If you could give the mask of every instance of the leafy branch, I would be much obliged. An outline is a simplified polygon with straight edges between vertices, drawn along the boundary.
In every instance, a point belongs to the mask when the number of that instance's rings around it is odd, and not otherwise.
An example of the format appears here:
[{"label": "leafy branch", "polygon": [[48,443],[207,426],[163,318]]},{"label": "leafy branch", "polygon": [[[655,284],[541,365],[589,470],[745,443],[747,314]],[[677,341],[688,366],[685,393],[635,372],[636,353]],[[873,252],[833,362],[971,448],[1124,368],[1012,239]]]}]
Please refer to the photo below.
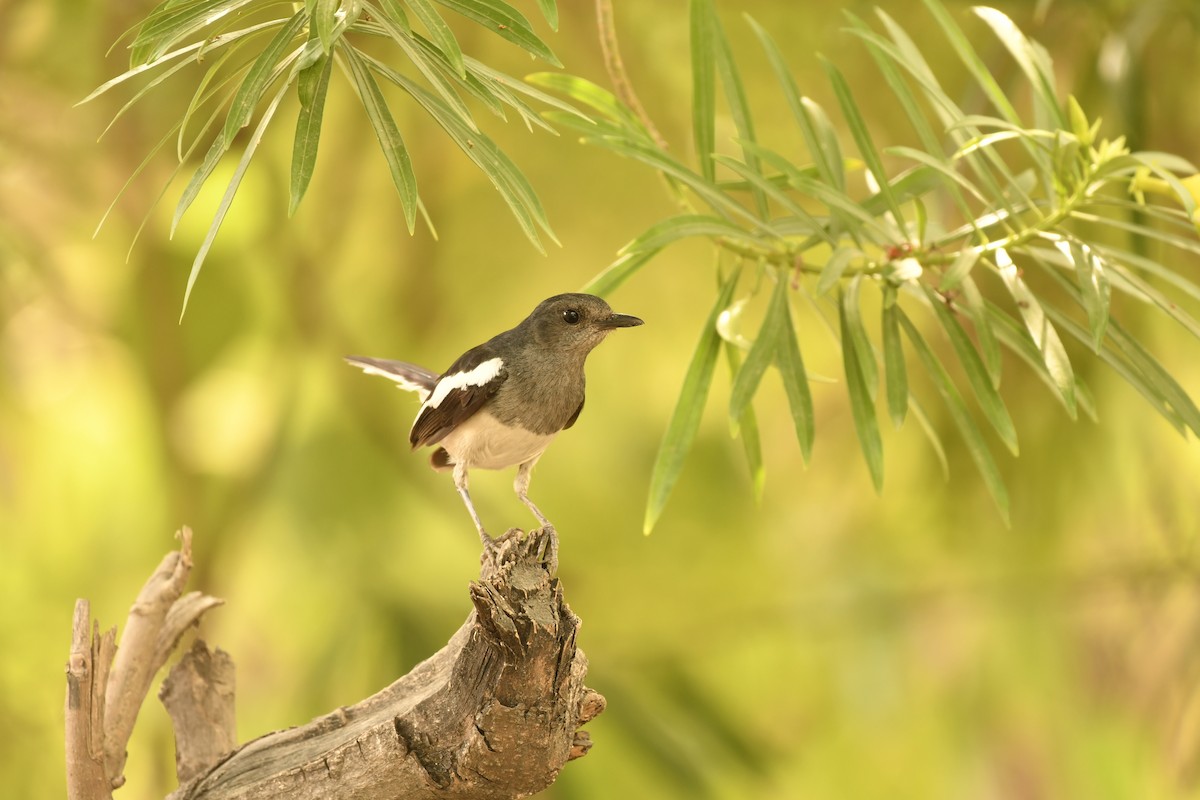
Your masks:
[{"label": "leafy branch", "polygon": [[[1196,229],[1196,167],[1165,153],[1131,152],[1122,138],[1106,139],[1073,97],[1059,102],[1049,55],[997,10],[972,9],[1014,59],[1031,100],[1027,123],[955,20],[937,0],[923,2],[988,108],[972,114],[957,105],[903,27],[880,9],[875,28],[849,13],[846,31],[866,48],[920,147],[881,146],[868,128],[850,86],[836,64],[821,61],[850,141],[846,143],[827,111],[800,91],[771,35],[748,16],[796,125],[809,162],[800,164],[757,141],[750,104],[713,0],[690,0],[694,164],[679,159],[656,137],[649,119],[597,85],[563,74],[537,74],[528,79],[593,111],[593,120],[549,112],[547,118],[582,132],[584,140],[659,171],[681,211],[637,236],[588,287],[599,294],[612,291],[675,241],[699,237],[711,242],[718,257],[720,292],[702,333],[654,469],[644,528],[649,533],[661,513],[694,439],[722,345],[731,353],[730,425],[744,438],[756,484],[763,473],[756,425],[746,423],[763,373],[773,364],[782,376],[801,452],[807,461],[814,437],[813,406],[791,305],[800,300],[813,310],[840,342],[846,391],[865,461],[877,491],[884,477],[879,405],[899,428],[912,411],[944,465],[944,447],[910,386],[911,356],[949,413],[1003,518],[1009,518],[1009,500],[985,430],[1015,456],[1019,452],[1016,430],[1000,391],[1004,349],[1032,368],[1073,421],[1080,410],[1095,419],[1092,395],[1074,368],[1068,349],[1091,351],[1133,386],[1177,431],[1200,433],[1200,410],[1176,380],[1110,312],[1114,293],[1142,301],[1200,337],[1200,324],[1162,288],[1200,300],[1200,285],[1143,253],[1151,245],[1189,257],[1200,255]],[[953,380],[937,343],[913,320],[918,314],[935,320],[966,381]],[[736,130],[732,155],[715,140],[719,95]],[[742,310],[762,293],[770,293],[757,332],[741,332]],[[879,308],[878,334],[869,333],[865,309]]]},{"label": "leafy branch", "polygon": [[[428,114],[490,180],[531,242],[541,251],[541,235],[554,238],[542,206],[525,176],[479,127],[463,97],[470,97],[500,119],[513,110],[531,131],[535,126],[553,132],[529,100],[558,109],[568,117],[580,112],[531,85],[496,70],[464,54],[443,13],[459,15],[554,66],[560,62],[522,13],[502,0],[310,0],[283,4],[265,0],[164,0],[129,33],[130,68],[99,87],[81,102],[85,103],[136,78],[150,77],[117,113],[113,123],[140,100],[189,67],[200,75],[185,113],[136,170],[130,182],[174,139],[177,165],[160,197],[198,149],[206,152],[176,204],[171,235],[223,158],[241,142],[241,156],[195,257],[187,283],[183,308],[256,150],[270,128],[281,103],[294,88],[299,104],[291,166],[289,213],[294,213],[306,192],[315,167],[327,94],[334,63],[354,87],[377,139],[400,198],[408,231],[413,234],[418,213],[433,231],[418,191],[416,171],[379,80],[399,88]],[[422,78],[416,81],[371,54],[373,39],[394,45]],[[539,11],[553,30],[558,24],[556,0],[538,0]],[[241,135],[258,117],[250,136]]]}]

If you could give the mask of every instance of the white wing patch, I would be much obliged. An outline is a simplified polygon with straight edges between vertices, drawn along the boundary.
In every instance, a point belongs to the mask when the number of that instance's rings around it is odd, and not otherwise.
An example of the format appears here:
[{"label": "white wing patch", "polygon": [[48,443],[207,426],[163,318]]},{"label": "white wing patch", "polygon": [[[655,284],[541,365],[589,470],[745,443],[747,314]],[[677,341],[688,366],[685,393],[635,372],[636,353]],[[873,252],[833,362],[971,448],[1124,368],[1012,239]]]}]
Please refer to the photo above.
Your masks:
[{"label": "white wing patch", "polygon": [[497,377],[503,367],[502,358],[496,357],[483,362],[468,371],[445,376],[437,383],[424,405],[430,408],[437,408],[451,392],[468,387],[477,386],[483,386]]}]

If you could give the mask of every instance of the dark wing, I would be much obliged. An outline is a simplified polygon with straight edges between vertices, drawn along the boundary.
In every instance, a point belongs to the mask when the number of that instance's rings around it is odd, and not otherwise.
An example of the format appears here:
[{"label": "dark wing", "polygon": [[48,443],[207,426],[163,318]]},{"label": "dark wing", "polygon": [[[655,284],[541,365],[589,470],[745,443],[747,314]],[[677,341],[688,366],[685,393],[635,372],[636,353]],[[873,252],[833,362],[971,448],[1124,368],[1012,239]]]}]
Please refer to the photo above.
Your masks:
[{"label": "dark wing", "polygon": [[567,421],[563,428],[564,430],[573,426],[577,420],[584,407],[584,402],[582,399],[578,407]]},{"label": "dark wing", "polygon": [[458,426],[477,412],[495,395],[508,375],[502,360],[487,343],[467,351],[440,377],[422,406],[410,432],[410,442],[414,448],[437,443]]},{"label": "dark wing", "polygon": [[384,377],[397,383],[399,388],[417,393],[424,402],[439,378],[431,371],[412,363],[359,356],[348,356],[344,359],[349,363],[362,369],[365,373]]}]

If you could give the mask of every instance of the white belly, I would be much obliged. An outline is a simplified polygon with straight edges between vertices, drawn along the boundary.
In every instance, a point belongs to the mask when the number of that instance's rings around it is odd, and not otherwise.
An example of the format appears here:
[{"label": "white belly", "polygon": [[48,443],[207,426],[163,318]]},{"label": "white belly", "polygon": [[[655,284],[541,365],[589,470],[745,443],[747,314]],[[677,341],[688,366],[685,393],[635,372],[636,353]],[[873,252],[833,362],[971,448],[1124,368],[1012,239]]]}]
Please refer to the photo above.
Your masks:
[{"label": "white belly", "polygon": [[468,468],[503,469],[521,464],[540,456],[553,439],[555,434],[537,434],[523,429],[504,426],[486,411],[480,411],[442,439],[439,443],[449,454],[453,462],[465,464]]}]

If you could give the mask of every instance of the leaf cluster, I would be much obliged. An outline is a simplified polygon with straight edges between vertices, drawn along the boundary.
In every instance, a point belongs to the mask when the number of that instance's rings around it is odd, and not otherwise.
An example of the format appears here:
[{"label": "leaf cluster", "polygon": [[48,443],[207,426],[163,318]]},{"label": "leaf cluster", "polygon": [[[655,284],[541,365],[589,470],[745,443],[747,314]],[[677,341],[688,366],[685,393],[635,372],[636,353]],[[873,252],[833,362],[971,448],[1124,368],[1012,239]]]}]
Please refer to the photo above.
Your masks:
[{"label": "leaf cluster", "polygon": [[[521,12],[502,0],[306,0],[289,4],[266,0],[164,0],[129,33],[130,68],[96,89],[83,103],[135,78],[148,78],[112,121],[189,66],[199,75],[186,110],[129,179],[131,183],[160,151],[174,141],[177,164],[171,181],[198,152],[204,154],[176,205],[172,233],[227,153],[240,149],[242,153],[194,260],[188,280],[183,307],[255,153],[285,98],[294,90],[298,103],[291,168],[289,214],[299,206],[314,172],[332,70],[335,65],[354,88],[377,139],[399,197],[409,233],[414,231],[418,214],[433,229],[418,192],[416,170],[382,85],[392,84],[421,108],[490,180],[531,242],[541,250],[540,235],[553,237],[545,212],[526,177],[479,127],[466,99],[502,119],[513,111],[529,126],[553,131],[529,101],[551,106],[570,116],[572,107],[523,81],[492,68],[464,54],[446,18],[447,12],[476,24],[554,66],[560,62]],[[558,29],[556,0],[538,0],[538,6],[549,27]],[[381,48],[372,42],[391,44],[401,57],[384,60],[372,54]],[[407,75],[392,62],[403,58],[412,68]]]},{"label": "leaf cluster", "polygon": [[[1122,139],[1100,139],[1100,122],[1089,120],[1074,98],[1059,102],[1050,55],[998,10],[979,7],[972,11],[1015,61],[1023,86],[1006,91],[964,31],[938,0],[923,0],[943,39],[930,47],[948,45],[986,107],[973,111],[959,106],[903,26],[881,9],[874,27],[848,12],[846,31],[864,47],[918,144],[896,147],[878,143],[842,70],[826,59],[821,64],[838,107],[831,112],[800,91],[772,35],[750,17],[746,18],[768,58],[807,160],[797,161],[759,141],[745,87],[713,0],[690,0],[693,162],[680,158],[648,135],[649,125],[602,88],[568,75],[534,75],[530,80],[594,111],[595,121],[547,115],[580,131],[586,140],[661,173],[681,212],[646,229],[589,287],[600,294],[613,290],[673,242],[699,237],[710,241],[727,267],[657,457],[644,526],[648,533],[659,517],[693,442],[721,348],[729,352],[734,381],[727,407],[733,429],[744,438],[756,484],[761,485],[762,463],[751,403],[766,369],[774,365],[782,377],[801,454],[808,459],[814,436],[813,404],[792,305],[803,302],[827,326],[842,353],[843,379],[862,452],[877,491],[884,477],[880,409],[898,428],[914,415],[945,468],[945,449],[910,380],[914,367],[950,416],[1000,512],[1007,521],[1010,503],[989,439],[1018,454],[1017,431],[1000,390],[1005,350],[1032,369],[1071,418],[1096,415],[1091,393],[1074,366],[1072,352],[1091,352],[1117,371],[1176,429],[1200,433],[1200,411],[1178,382],[1110,312],[1115,294],[1146,302],[1197,336],[1200,324],[1154,284],[1162,282],[1197,300],[1200,286],[1143,254],[1147,244],[1192,255],[1200,254],[1195,221],[1194,166],[1167,153],[1131,152]],[[728,323],[759,292],[770,293],[760,327],[750,338]],[[736,129],[732,156],[716,138],[719,99]],[[1017,90],[1032,98],[1023,114],[1010,98]],[[867,324],[867,309],[877,309],[878,324]]]}]

